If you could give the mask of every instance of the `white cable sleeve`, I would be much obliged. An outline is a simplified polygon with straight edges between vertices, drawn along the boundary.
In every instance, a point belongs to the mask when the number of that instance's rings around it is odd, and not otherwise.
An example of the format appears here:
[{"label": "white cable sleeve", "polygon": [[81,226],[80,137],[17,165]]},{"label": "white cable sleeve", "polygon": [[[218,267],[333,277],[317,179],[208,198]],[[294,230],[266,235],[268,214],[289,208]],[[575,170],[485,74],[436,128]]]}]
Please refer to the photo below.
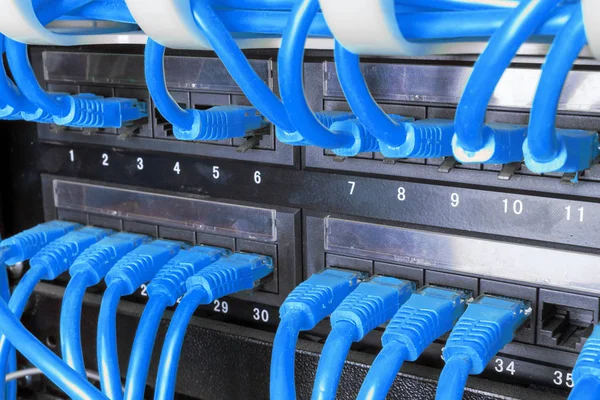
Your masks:
[{"label": "white cable sleeve", "polygon": [[581,4],[583,13],[585,30],[587,36],[589,49],[595,58],[600,59],[600,1],[596,0],[581,0]]},{"label": "white cable sleeve", "polygon": [[360,55],[417,56],[436,54],[473,54],[480,53],[485,47],[485,43],[462,43],[425,44],[411,43],[404,37],[397,23],[394,0],[319,0],[322,12],[330,29],[335,37],[347,50]]}]

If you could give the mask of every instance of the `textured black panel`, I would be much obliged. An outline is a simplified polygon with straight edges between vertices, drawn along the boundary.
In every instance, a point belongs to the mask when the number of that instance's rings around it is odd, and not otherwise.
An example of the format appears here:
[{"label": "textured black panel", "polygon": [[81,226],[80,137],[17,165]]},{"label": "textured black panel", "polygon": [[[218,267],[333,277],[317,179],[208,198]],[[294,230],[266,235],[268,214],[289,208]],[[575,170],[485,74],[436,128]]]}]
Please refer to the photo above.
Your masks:
[{"label": "textured black panel", "polygon": [[[177,389],[178,393],[198,399],[230,400],[243,399],[268,399],[269,368],[273,334],[202,318],[195,318],[188,331],[181,359]],[[63,289],[56,286],[40,284],[24,317],[24,321],[41,340],[54,333],[58,337],[58,316]],[[434,399],[437,371],[426,367],[407,364],[398,377],[390,394],[389,399]],[[468,400],[517,399],[538,399],[552,400],[561,398],[548,393],[535,391],[476,378],[469,380],[470,388],[464,398]],[[297,356],[296,373],[299,399],[309,399],[321,345],[301,339]],[[372,355],[352,351],[345,367],[337,399],[354,399],[373,359]],[[143,306],[123,301],[118,321],[118,333],[121,367],[124,375],[133,336]],[[83,335],[87,366],[92,368],[95,364],[95,328],[100,295],[88,295],[84,311]],[[154,381],[157,355],[155,351],[150,382]],[[159,336],[163,337],[168,321],[164,320]],[[160,348],[160,338],[155,348]]]}]

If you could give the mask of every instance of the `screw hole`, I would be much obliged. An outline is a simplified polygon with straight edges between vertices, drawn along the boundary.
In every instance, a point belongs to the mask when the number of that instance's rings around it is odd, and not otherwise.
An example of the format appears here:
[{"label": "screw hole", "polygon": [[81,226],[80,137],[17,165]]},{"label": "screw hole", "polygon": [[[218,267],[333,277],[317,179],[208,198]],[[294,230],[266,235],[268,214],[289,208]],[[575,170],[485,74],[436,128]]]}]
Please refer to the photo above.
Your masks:
[{"label": "screw hole", "polygon": [[51,336],[47,336],[45,340],[47,346],[52,349],[56,349],[57,345],[57,340],[54,336],[50,335]]}]

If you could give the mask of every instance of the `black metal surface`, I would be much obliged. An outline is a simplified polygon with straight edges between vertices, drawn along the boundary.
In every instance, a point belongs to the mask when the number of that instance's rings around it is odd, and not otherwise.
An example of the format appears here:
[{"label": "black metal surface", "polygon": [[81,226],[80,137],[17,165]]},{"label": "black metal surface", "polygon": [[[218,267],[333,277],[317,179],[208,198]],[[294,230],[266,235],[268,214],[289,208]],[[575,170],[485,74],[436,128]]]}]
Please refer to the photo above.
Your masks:
[{"label": "black metal surface", "polygon": [[[187,333],[178,375],[177,390],[179,394],[209,400],[268,399],[269,368],[273,334],[202,318],[194,318]],[[40,284],[24,316],[24,321],[37,336],[43,339],[53,335],[57,339],[59,330],[56,316],[59,312],[62,288],[46,284]],[[438,370],[407,363],[396,380],[390,394],[390,399],[434,399]],[[553,400],[564,398],[549,391],[534,390],[485,380],[480,378],[471,378],[464,400],[518,399],[540,399]],[[322,344],[300,339],[297,353],[296,366],[298,399],[309,399],[320,351]],[[338,399],[343,400],[355,398],[374,356],[353,351],[348,358],[338,393]],[[118,320],[118,337],[121,371],[126,371],[129,352],[142,307],[138,304],[122,302]],[[96,364],[95,355],[95,334],[100,295],[87,295],[84,310],[83,340],[86,365],[93,368]],[[158,354],[170,316],[168,312],[160,330],[151,366],[150,383],[154,381]],[[146,396],[151,399],[151,387]]]}]

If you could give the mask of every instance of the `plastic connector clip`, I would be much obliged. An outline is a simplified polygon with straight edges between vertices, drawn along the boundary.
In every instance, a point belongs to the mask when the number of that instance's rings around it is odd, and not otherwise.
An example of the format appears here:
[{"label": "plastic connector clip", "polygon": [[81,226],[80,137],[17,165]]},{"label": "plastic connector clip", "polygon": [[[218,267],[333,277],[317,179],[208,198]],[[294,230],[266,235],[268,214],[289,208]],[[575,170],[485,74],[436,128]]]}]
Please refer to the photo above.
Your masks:
[{"label": "plastic connector clip", "polygon": [[461,163],[466,164],[471,163],[504,164],[514,162],[518,162],[523,160],[523,145],[527,132],[527,127],[519,125],[509,124],[494,123],[483,126],[484,145],[480,150],[472,152],[467,150],[460,146],[457,135],[453,136],[452,145],[454,157]]},{"label": "plastic connector clip", "polygon": [[5,258],[4,262],[8,265],[12,265],[29,259],[32,257],[45,246],[51,242],[80,227],[80,224],[66,221],[52,221],[40,224],[33,228],[24,231],[12,237],[3,240],[0,244],[0,248],[8,247],[9,249],[5,254]]},{"label": "plastic connector clip", "polygon": [[53,116],[54,123],[58,125],[83,128],[120,128],[128,122],[134,121],[148,116],[147,104],[134,99],[116,98],[104,98],[91,94],[81,94],[74,96],[66,96],[60,97],[60,101],[68,107],[68,112],[63,116]]},{"label": "plastic connector clip", "polygon": [[83,251],[112,233],[111,230],[89,226],[83,228],[69,233],[52,242],[43,248],[34,256],[30,259],[30,265],[32,269],[44,269],[43,280],[53,280],[60,275],[65,272],[74,261]]},{"label": "plastic connector clip", "polygon": [[472,296],[470,292],[429,286],[424,288],[414,295],[402,306],[389,323],[382,337],[383,348],[375,360],[361,388],[358,399],[365,400],[385,399],[388,392],[404,361],[416,361],[427,347],[440,337],[450,331],[456,322],[466,309],[467,303]]},{"label": "plastic connector clip", "polygon": [[174,395],[179,360],[187,326],[198,306],[202,304],[209,304],[220,297],[255,288],[262,280],[273,272],[273,260],[269,257],[255,254],[237,253],[228,257],[222,258],[186,280],[187,291],[176,310],[167,333],[161,354],[155,393],[155,400],[161,400],[172,399]]},{"label": "plastic connector clip", "polygon": [[415,290],[415,283],[388,277],[376,276],[362,283],[348,296],[332,314],[330,318],[332,329],[323,349],[317,372],[312,395],[313,400],[335,399],[338,385],[345,360],[353,342],[360,341],[369,332],[392,318],[402,304],[406,302]]},{"label": "plastic connector clip", "polygon": [[233,138],[244,137],[250,132],[265,127],[267,123],[255,107],[247,106],[230,105],[213,107],[207,110],[199,110],[191,109],[187,111],[193,114],[193,124],[191,129],[183,129],[175,124],[173,128],[173,132],[176,138],[187,141],[196,140],[219,140]]},{"label": "plastic connector clip", "polygon": [[596,326],[592,334],[586,341],[573,370],[573,376],[574,386],[568,400],[590,400],[600,398],[600,326]]},{"label": "plastic connector clip", "polygon": [[[329,129],[334,123],[354,119],[356,118],[352,112],[340,111],[323,111],[315,113],[316,118],[324,127]],[[313,144],[306,140],[298,130],[293,132],[287,132],[277,126],[276,131],[277,139],[282,143],[296,146],[311,145]]]},{"label": "plastic connector clip", "polygon": [[296,398],[294,373],[295,349],[300,331],[310,330],[334,311],[339,305],[358,285],[363,276],[358,273],[334,269],[327,269],[319,273],[314,274],[294,289],[288,296],[280,308],[280,322],[274,341],[271,364],[270,393],[272,399],[292,399]]},{"label": "plastic connector clip", "polygon": [[462,400],[468,374],[476,375],[481,373],[492,359],[502,348],[513,340],[515,333],[531,315],[531,306],[529,302],[504,298],[495,297],[486,295],[478,298],[475,302],[471,303],[452,331],[443,350],[444,359],[446,364],[442,372],[438,386],[436,400]]}]

